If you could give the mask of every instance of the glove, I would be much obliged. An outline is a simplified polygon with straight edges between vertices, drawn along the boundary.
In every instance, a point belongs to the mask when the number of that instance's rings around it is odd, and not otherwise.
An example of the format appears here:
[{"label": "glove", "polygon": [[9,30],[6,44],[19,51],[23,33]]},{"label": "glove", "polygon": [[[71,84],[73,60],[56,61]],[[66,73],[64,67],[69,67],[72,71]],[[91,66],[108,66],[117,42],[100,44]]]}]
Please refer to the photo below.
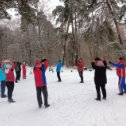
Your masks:
[{"label": "glove", "polygon": [[109,60],[109,64],[112,64],[111,60],[110,62]]}]

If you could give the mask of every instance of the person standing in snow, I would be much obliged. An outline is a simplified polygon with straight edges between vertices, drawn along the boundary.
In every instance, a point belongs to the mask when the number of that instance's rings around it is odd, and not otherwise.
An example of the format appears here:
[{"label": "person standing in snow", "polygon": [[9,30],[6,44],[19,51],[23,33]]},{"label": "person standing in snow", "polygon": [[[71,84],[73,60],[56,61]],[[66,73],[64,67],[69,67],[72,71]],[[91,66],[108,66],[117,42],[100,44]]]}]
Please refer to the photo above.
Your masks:
[{"label": "person standing in snow", "polygon": [[26,79],[26,65],[25,60],[22,65],[22,73],[23,79]]},{"label": "person standing in snow", "polygon": [[94,100],[96,100],[100,101],[101,99],[101,97],[100,88],[102,91],[103,98],[105,101],[106,97],[106,90],[105,86],[107,82],[106,72],[107,64],[104,64],[106,63],[99,58],[97,56],[92,63],[91,62],[92,67],[95,71],[94,80],[97,94],[97,98]]},{"label": "person standing in snow", "polygon": [[33,70],[34,74],[35,81],[37,94],[37,99],[39,108],[41,108],[43,103],[42,100],[41,91],[43,94],[44,100],[44,104],[46,108],[50,106],[48,103],[48,96],[47,85],[45,73],[48,66],[48,60],[44,59],[41,61],[37,61]]},{"label": "person standing in snow", "polygon": [[118,63],[113,63],[110,61],[109,63],[114,66],[117,67],[116,71],[117,73],[118,78],[119,76],[118,88],[119,86],[119,94],[117,95],[123,95],[123,93],[126,93],[126,85],[125,81],[126,77],[126,64],[123,58],[121,57],[120,56]]},{"label": "person standing in snow", "polygon": [[10,103],[14,103],[15,102],[12,97],[13,96],[14,86],[15,77],[14,74],[14,63],[12,61],[8,60],[3,62],[6,64],[5,72],[6,76],[6,84],[8,91],[8,102]]},{"label": "person standing in snow", "polygon": [[77,62],[77,69],[81,80],[80,83],[84,83],[83,75],[84,67],[84,62],[82,58],[80,58]]},{"label": "person standing in snow", "polygon": [[58,82],[61,82],[61,78],[60,75],[61,69],[63,66],[63,64],[61,60],[59,60],[56,68],[57,76],[58,78]]},{"label": "person standing in snow", "polygon": [[14,82],[18,83],[19,79],[20,81],[21,71],[21,63],[19,62],[15,62],[15,67],[16,77],[16,81]]},{"label": "person standing in snow", "polygon": [[1,89],[1,98],[6,98],[7,96],[5,94],[6,81],[4,80],[6,80],[6,76],[3,69],[2,68],[2,62],[0,62],[0,75]]}]

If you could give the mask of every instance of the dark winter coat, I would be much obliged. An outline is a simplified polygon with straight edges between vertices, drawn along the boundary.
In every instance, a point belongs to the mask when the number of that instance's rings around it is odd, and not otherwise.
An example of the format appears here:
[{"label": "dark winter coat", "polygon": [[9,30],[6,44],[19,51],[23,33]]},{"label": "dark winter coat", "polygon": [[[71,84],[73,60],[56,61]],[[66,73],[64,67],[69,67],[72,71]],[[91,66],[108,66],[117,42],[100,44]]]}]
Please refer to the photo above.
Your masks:
[{"label": "dark winter coat", "polygon": [[20,62],[16,62],[15,65],[15,69],[16,73],[17,71],[21,71],[21,63]]},{"label": "dark winter coat", "polygon": [[94,78],[95,84],[102,84],[100,85],[105,84],[107,83],[106,70],[107,67],[105,63],[103,61],[104,65],[105,66],[100,67],[102,66],[98,66],[94,63],[96,62],[92,62],[91,64],[93,69],[95,69],[95,73]]}]

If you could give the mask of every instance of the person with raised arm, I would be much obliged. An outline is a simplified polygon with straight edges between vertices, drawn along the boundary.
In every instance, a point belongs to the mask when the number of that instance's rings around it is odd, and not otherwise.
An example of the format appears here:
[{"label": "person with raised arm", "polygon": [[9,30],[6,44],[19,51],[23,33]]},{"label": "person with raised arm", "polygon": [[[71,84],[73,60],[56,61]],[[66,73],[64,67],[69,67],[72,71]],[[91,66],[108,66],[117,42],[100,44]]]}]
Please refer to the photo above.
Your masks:
[{"label": "person with raised arm", "polygon": [[91,62],[92,67],[95,71],[94,75],[94,79],[95,85],[97,96],[95,100],[101,101],[101,96],[100,89],[101,89],[104,101],[105,99],[106,101],[106,95],[107,97],[106,93],[106,89],[105,86],[107,82],[106,72],[107,66],[105,62],[103,61],[98,57],[96,57],[92,63]]},{"label": "person with raised arm", "polygon": [[44,105],[46,108],[50,106],[48,103],[48,95],[47,86],[46,77],[45,73],[48,66],[48,60],[46,59],[44,59],[40,61],[39,60],[37,61],[36,62],[33,70],[34,74],[36,88],[37,94],[37,99],[39,108],[41,108],[43,103],[41,93],[43,93],[44,101]]}]

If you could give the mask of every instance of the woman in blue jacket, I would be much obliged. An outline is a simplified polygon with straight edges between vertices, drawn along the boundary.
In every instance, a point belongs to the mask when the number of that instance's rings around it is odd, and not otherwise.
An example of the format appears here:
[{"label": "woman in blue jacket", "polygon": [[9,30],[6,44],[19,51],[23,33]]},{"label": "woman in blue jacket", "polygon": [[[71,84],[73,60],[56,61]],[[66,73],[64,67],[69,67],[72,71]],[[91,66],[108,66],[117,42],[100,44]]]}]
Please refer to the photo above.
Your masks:
[{"label": "woman in blue jacket", "polygon": [[6,81],[6,76],[2,68],[1,67],[1,63],[0,66],[0,77],[1,89],[1,98],[5,98],[6,97],[5,92],[5,88],[6,84],[5,79]]},{"label": "woman in blue jacket", "polygon": [[60,82],[61,82],[60,72],[62,67],[63,67],[63,64],[61,60],[59,60],[57,65],[56,70],[59,83]]}]

